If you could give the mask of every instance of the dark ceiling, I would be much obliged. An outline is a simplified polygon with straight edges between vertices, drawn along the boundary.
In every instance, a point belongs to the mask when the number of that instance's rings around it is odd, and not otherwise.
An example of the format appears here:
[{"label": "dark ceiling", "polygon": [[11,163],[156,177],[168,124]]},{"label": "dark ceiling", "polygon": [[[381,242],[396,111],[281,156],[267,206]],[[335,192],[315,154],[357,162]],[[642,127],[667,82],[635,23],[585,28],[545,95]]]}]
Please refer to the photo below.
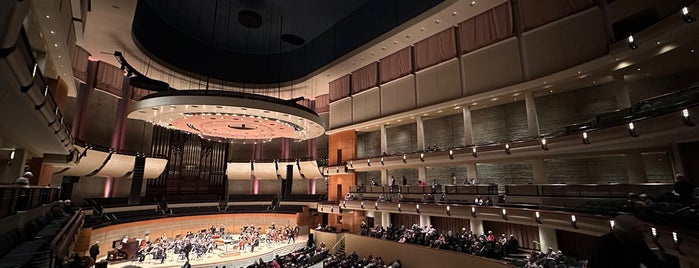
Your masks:
[{"label": "dark ceiling", "polygon": [[189,75],[215,79],[237,84],[273,84],[287,82],[302,78],[445,0],[224,0],[188,1],[184,0],[138,0],[132,28],[134,40],[144,53],[164,65]]}]

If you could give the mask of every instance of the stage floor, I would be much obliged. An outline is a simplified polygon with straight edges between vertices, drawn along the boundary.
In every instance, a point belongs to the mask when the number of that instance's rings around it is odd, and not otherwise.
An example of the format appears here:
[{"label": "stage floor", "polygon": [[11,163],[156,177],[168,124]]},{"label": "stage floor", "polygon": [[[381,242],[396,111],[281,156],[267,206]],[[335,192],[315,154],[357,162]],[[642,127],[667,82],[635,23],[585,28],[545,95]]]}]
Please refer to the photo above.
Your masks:
[{"label": "stage floor", "polygon": [[[249,247],[244,251],[239,251],[241,254],[230,254],[224,255],[218,253],[222,251],[216,251],[212,254],[206,254],[198,259],[194,257],[190,253],[190,263],[192,267],[211,268],[217,267],[222,268],[222,267],[231,268],[246,267],[261,258],[266,262],[271,261],[275,255],[281,256],[305,247],[307,242],[307,236],[299,236],[295,243],[287,244],[286,242],[280,243],[267,243],[255,248],[255,252],[250,252]],[[180,268],[185,262],[185,260],[180,260],[176,257],[168,258],[162,265],[159,260],[152,260],[149,255],[144,262],[140,263],[136,261],[130,261],[115,263],[110,263],[107,267],[126,268]]]}]

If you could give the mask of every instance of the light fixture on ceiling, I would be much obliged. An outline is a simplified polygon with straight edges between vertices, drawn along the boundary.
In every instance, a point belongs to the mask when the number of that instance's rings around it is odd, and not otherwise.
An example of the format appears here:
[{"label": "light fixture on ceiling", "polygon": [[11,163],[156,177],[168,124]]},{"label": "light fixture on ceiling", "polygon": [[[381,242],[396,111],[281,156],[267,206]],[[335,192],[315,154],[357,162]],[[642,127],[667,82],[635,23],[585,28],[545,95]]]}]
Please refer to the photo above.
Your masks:
[{"label": "light fixture on ceiling", "polygon": [[633,122],[629,122],[631,123],[628,123],[628,132],[631,137],[637,137],[639,136],[635,129],[635,124]]},{"label": "light fixture on ceiling", "polygon": [[690,115],[688,109],[686,109],[686,108],[682,110],[682,116],[683,122],[685,125],[691,127],[696,125],[691,121]]},{"label": "light fixture on ceiling", "polygon": [[627,37],[628,44],[631,49],[637,49],[638,47],[638,46],[635,42],[635,40],[633,36],[634,35],[629,35],[628,39]]},{"label": "light fixture on ceiling", "polygon": [[692,16],[689,14],[689,10],[687,7],[683,7],[681,10],[682,17],[685,22],[687,23],[691,23],[695,21],[696,19]]}]

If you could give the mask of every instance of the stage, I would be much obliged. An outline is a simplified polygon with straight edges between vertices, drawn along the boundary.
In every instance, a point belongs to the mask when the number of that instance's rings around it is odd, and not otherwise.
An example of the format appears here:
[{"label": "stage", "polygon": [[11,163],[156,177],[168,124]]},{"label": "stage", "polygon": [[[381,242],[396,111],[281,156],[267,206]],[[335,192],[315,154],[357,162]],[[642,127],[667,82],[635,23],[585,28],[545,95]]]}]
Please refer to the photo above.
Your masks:
[{"label": "stage", "polygon": [[[223,268],[221,267],[231,268],[246,267],[261,258],[266,262],[271,261],[275,255],[281,256],[305,247],[307,243],[308,236],[299,236],[294,243],[288,244],[286,242],[274,243],[261,243],[259,247],[256,247],[254,252],[250,252],[250,248],[247,246],[245,251],[228,251],[228,254],[224,255],[221,250],[215,250],[213,254],[211,253],[204,254],[201,258],[195,258],[193,254],[190,254],[190,263],[193,267],[212,268],[216,267]],[[107,267],[128,268],[134,268],[138,267],[145,268],[180,268],[186,261],[175,256],[168,258],[161,264],[159,259],[153,260],[149,255],[142,264],[137,261],[126,261],[115,263],[110,263]]]}]

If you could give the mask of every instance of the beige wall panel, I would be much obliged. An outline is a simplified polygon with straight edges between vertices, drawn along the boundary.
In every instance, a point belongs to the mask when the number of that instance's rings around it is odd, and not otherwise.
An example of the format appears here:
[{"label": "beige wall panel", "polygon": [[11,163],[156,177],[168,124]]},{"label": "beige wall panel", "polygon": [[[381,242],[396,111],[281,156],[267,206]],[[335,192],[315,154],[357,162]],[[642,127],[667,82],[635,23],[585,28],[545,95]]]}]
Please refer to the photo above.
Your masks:
[{"label": "beige wall panel", "polygon": [[415,89],[415,75],[409,75],[402,78],[397,79],[382,85],[381,86],[381,112],[382,116],[385,116],[409,110],[416,108]]},{"label": "beige wall panel", "polygon": [[337,101],[330,104],[330,119],[329,117],[330,124],[330,128],[335,128],[351,124],[352,122],[352,98],[346,98]]},{"label": "beige wall panel", "polygon": [[358,94],[352,95],[352,117],[353,123],[357,123],[376,118],[380,117],[381,113],[380,106],[380,93],[378,87],[374,87],[374,88],[364,91]]},{"label": "beige wall panel", "polygon": [[416,92],[417,106],[422,107],[461,97],[461,91],[458,60],[456,58],[421,71],[416,74],[417,89]]},{"label": "beige wall panel", "polygon": [[463,73],[464,85],[464,96],[468,96],[514,84],[522,81],[523,77],[517,37],[514,37],[467,54],[463,55],[461,61]]}]

